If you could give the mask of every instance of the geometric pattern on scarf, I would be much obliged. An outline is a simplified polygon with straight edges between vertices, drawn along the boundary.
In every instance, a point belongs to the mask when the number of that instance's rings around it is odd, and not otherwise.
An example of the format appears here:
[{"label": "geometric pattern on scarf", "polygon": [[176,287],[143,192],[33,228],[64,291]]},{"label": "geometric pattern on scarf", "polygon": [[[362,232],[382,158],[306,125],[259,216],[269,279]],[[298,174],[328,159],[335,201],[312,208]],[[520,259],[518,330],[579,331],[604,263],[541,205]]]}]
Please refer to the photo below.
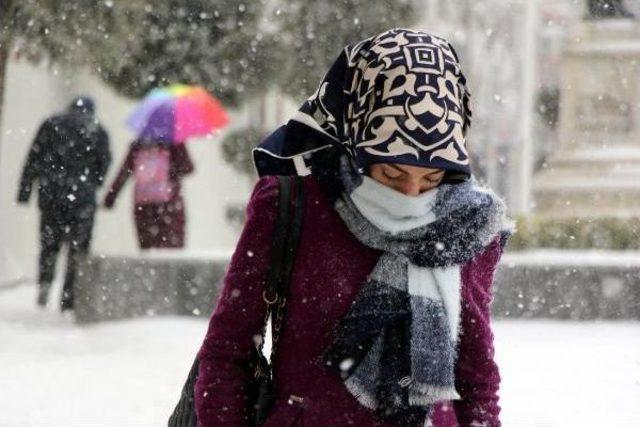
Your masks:
[{"label": "geometric pattern on scarf", "polygon": [[373,163],[397,163],[455,171],[470,175],[469,158],[465,144],[465,135],[470,122],[469,94],[457,55],[448,41],[422,31],[406,29],[393,29],[345,48],[323,79],[317,90],[301,107],[292,121],[307,127],[327,141],[342,145],[360,168]]}]

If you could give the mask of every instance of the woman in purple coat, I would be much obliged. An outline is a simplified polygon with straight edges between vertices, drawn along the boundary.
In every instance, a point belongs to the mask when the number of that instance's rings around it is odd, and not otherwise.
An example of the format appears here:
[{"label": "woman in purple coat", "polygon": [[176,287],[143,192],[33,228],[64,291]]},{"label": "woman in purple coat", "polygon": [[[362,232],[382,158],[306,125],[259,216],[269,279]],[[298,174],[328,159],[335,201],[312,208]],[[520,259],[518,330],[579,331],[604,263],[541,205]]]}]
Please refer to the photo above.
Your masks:
[{"label": "woman in purple coat", "polygon": [[[420,31],[394,29],[345,48],[313,95],[286,126],[288,150],[302,152],[312,146],[329,148],[336,155],[316,156],[311,175],[304,179],[305,207],[302,230],[288,294],[286,318],[274,363],[276,398],[264,427],[309,426],[423,426],[428,417],[437,426],[500,426],[497,390],[500,376],[493,358],[493,337],[490,325],[491,283],[509,228],[502,202],[492,192],[478,187],[471,175],[464,138],[469,124],[468,94],[456,54],[448,42]],[[256,337],[260,337],[266,308],[263,296],[269,263],[279,190],[276,177],[266,176],[257,183],[249,204],[246,223],[224,281],[224,287],[199,355],[200,364],[195,396],[198,421],[200,426],[246,426],[246,369]]]},{"label": "woman in purple coat", "polygon": [[184,143],[178,143],[145,139],[139,139],[133,142],[117,175],[106,194],[104,201],[105,207],[112,208],[120,191],[130,176],[134,176],[134,215],[140,249],[161,248],[183,248],[185,239],[185,205],[181,192],[181,181],[184,176],[193,172],[194,167]]}]

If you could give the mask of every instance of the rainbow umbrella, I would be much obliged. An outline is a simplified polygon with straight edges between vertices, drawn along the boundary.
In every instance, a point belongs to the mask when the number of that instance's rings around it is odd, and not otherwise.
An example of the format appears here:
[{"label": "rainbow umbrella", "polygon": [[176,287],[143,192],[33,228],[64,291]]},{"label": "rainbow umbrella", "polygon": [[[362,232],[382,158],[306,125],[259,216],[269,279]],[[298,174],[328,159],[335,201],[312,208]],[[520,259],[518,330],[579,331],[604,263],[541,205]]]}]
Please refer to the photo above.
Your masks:
[{"label": "rainbow umbrella", "polygon": [[140,103],[127,119],[127,126],[138,134],[139,138],[144,138],[181,143],[190,138],[209,135],[214,131],[225,127],[228,122],[228,115],[218,100],[201,87],[177,84],[162,88],[153,89]]}]

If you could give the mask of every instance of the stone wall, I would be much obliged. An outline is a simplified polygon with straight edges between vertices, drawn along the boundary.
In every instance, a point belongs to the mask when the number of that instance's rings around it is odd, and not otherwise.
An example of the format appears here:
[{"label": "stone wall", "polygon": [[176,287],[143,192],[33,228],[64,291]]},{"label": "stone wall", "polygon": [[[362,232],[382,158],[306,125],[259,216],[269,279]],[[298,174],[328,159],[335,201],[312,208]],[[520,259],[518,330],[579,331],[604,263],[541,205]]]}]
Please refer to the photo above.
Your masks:
[{"label": "stone wall", "polygon": [[604,319],[633,319],[640,320],[640,253],[632,252],[617,252],[541,250],[536,251],[506,254],[496,275],[494,286],[494,303],[492,309],[495,318],[548,318],[581,320]]},{"label": "stone wall", "polygon": [[[545,318],[583,320],[600,319],[640,319],[640,252],[538,251],[505,255],[495,278],[493,312],[495,318]],[[155,315],[189,315],[209,317],[215,305],[220,284],[228,263],[228,257],[111,257],[97,256],[87,261],[77,282],[76,313],[77,321],[83,323]]]},{"label": "stone wall", "polygon": [[76,286],[76,320],[80,323],[85,323],[143,316],[164,315],[188,315],[209,317],[215,305],[220,281],[224,275],[228,262],[228,257],[197,258],[164,256],[160,257],[133,257],[97,256],[88,259],[80,270]]}]

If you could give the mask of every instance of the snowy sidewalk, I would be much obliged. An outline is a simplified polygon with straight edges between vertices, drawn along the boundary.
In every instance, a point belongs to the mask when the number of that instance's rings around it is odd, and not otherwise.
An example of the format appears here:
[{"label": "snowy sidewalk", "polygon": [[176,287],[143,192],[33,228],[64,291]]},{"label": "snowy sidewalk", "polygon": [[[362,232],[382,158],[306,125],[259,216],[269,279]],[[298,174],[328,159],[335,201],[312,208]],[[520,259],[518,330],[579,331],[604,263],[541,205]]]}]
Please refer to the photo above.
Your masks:
[{"label": "snowy sidewalk", "polygon": [[[22,286],[0,292],[0,427],[16,427],[163,426],[180,390],[195,352],[205,332],[206,321],[199,319],[168,317],[151,318],[84,326],[78,326],[52,309],[41,311],[34,306],[34,286]],[[503,423],[505,427],[640,426],[640,323],[621,322],[591,323],[532,321],[500,321],[495,324],[497,355],[503,378],[502,391]]]}]

